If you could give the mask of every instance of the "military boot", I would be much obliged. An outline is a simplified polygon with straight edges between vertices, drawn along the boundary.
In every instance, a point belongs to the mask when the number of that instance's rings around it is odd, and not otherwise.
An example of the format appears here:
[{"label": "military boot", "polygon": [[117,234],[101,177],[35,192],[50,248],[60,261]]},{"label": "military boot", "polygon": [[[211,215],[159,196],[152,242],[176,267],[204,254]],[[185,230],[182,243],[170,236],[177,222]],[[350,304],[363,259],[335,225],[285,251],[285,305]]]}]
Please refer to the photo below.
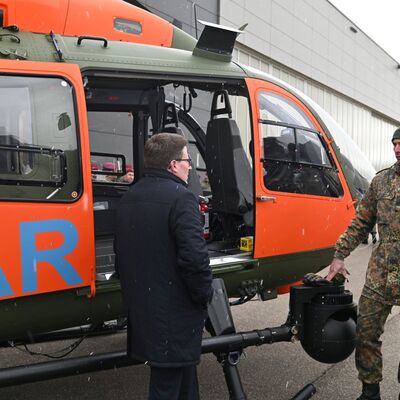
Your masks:
[{"label": "military boot", "polygon": [[379,383],[375,384],[373,384],[363,383],[362,392],[361,396],[356,399],[359,400],[381,400],[380,394]]}]

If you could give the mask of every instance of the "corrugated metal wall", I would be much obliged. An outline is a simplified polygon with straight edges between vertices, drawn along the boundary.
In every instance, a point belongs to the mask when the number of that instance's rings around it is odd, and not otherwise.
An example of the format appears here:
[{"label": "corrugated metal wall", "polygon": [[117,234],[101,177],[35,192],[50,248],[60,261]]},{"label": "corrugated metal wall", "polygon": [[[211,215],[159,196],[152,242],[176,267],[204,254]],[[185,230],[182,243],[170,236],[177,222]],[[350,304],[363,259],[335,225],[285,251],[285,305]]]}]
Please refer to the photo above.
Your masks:
[{"label": "corrugated metal wall", "polygon": [[295,72],[273,62],[267,58],[252,50],[237,43],[233,58],[243,64],[249,65],[274,76],[290,84],[303,92],[315,101],[329,113],[346,131],[355,141],[377,170],[387,167],[395,162],[392,147],[390,141],[392,134],[396,127],[393,121],[375,113],[370,109],[354,101]]}]

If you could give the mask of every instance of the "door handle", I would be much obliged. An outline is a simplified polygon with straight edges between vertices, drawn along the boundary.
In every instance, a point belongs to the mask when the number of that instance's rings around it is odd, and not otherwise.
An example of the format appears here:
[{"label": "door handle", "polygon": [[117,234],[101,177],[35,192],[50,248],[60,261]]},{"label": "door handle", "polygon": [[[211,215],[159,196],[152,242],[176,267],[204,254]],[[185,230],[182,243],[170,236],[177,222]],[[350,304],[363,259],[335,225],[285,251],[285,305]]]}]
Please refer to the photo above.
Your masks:
[{"label": "door handle", "polygon": [[258,196],[255,198],[259,201],[264,202],[276,202],[276,197],[266,196]]},{"label": "door handle", "polygon": [[354,200],[347,204],[347,209],[351,209],[354,205],[355,208],[358,202],[358,200]]}]

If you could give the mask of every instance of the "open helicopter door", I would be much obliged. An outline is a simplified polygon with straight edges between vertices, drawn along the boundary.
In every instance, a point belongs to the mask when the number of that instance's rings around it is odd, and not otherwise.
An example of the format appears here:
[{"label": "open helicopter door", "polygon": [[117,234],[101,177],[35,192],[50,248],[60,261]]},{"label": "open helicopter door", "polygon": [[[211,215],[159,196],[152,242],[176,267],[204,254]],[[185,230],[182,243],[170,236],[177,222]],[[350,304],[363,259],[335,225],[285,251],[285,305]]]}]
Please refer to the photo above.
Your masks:
[{"label": "open helicopter door", "polygon": [[94,295],[95,264],[92,198],[90,179],[90,166],[85,101],[80,70],[76,65],[22,61],[18,62],[1,60],[0,65],[0,218],[2,231],[0,245],[0,299],[42,294],[80,287],[85,287],[80,292]]},{"label": "open helicopter door", "polygon": [[349,222],[354,212],[353,202],[340,166],[328,140],[317,120],[306,106],[296,97],[283,88],[269,82],[253,79],[247,79],[253,113],[255,170],[255,185],[256,197],[255,206],[256,224],[254,257],[259,258],[269,256],[284,256],[281,260],[281,271],[284,275],[284,259],[298,258],[303,265],[311,260],[320,262],[320,266],[328,265],[332,253],[332,247]]}]

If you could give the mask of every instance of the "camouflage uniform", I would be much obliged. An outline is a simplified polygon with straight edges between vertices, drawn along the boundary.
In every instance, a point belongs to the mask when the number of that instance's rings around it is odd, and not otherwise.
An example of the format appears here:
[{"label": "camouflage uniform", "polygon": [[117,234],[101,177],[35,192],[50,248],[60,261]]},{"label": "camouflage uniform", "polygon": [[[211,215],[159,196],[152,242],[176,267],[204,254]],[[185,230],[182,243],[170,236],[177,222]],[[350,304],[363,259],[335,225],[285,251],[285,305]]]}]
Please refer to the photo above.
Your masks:
[{"label": "camouflage uniform", "polygon": [[366,274],[366,280],[359,303],[359,313],[357,325],[356,365],[359,372],[359,379],[366,383],[379,383],[382,379],[382,360],[380,336],[383,332],[384,325],[393,305],[400,305],[400,164],[400,160],[393,166],[378,173],[372,181],[370,187],[358,206],[356,215],[349,227],[336,243],[335,257],[341,259],[347,257],[368,235],[377,222],[380,241],[374,246]]}]

